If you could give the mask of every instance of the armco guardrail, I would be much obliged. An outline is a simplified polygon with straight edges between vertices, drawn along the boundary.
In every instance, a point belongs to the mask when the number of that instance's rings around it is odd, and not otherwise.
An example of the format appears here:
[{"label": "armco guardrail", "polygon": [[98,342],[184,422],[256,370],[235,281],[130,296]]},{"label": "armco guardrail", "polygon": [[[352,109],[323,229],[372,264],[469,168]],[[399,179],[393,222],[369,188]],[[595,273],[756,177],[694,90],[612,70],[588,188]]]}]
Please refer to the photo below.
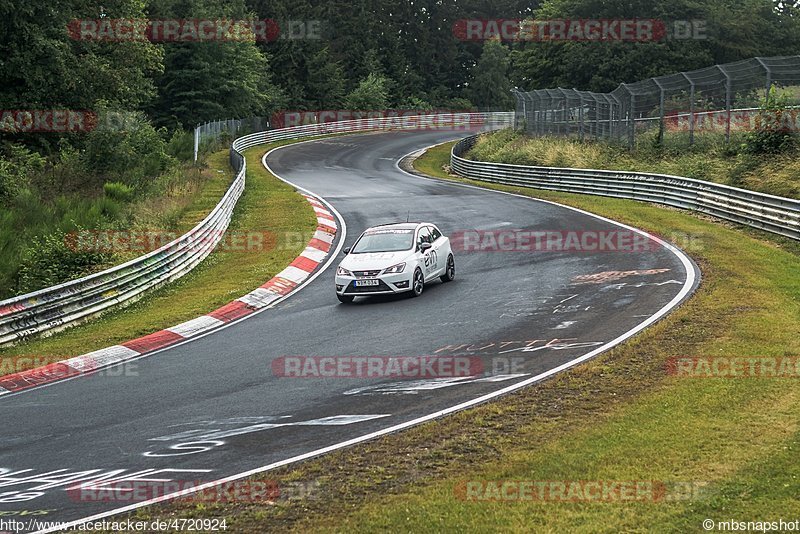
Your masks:
[{"label": "armco guardrail", "polygon": [[190,271],[210,253],[222,238],[229,224],[233,210],[245,186],[246,166],[242,151],[257,145],[281,140],[302,138],[326,134],[382,129],[410,129],[443,128],[449,123],[453,128],[474,129],[510,126],[513,120],[513,112],[503,113],[459,113],[403,117],[364,119],[293,127],[259,132],[236,139],[230,148],[230,159],[236,175],[222,199],[206,217],[186,234],[166,245],[143,256],[101,272],[31,293],[0,301],[0,345],[9,344],[31,335],[53,332],[95,316],[112,307],[133,301],[149,290],[179,278]]},{"label": "armco guardrail", "polygon": [[794,239],[800,240],[800,201],[684,177],[658,174],[621,171],[543,167],[493,163],[469,160],[462,157],[477,141],[478,135],[473,135],[458,142],[451,151],[451,168],[458,175],[482,181],[560,191],[623,198],[657,203],[700,212],[722,219],[749,226]]}]

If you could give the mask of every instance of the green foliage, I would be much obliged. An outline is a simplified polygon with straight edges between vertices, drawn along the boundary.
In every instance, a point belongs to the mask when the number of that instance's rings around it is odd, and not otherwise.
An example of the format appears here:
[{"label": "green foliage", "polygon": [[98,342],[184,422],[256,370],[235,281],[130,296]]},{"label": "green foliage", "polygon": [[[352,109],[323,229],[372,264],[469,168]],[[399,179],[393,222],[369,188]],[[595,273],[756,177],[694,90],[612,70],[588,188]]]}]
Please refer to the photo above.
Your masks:
[{"label": "green foliage", "polygon": [[509,64],[506,47],[497,40],[489,40],[484,45],[482,55],[473,70],[474,78],[470,86],[470,95],[472,100],[479,108],[507,110],[513,108],[513,98],[510,92],[510,85],[507,75]]},{"label": "green foliage", "polygon": [[147,184],[168,168],[174,161],[167,153],[167,144],[162,137],[166,132],[156,130],[141,112],[103,112],[101,116],[100,125],[86,136],[84,152],[81,157],[86,167],[94,172],[114,179],[136,188],[145,189]]},{"label": "green foliage", "polygon": [[166,145],[166,153],[181,162],[188,162],[193,160],[194,156],[194,138],[193,131],[189,130],[175,130],[172,134]]},{"label": "green foliage", "polygon": [[790,99],[786,93],[778,94],[776,89],[772,88],[766,99],[762,102],[756,122],[756,129],[747,135],[743,148],[746,153],[757,156],[764,155],[772,155],[797,151],[800,142],[794,124],[797,114],[797,109],[789,109]]},{"label": "green foliage", "polygon": [[88,274],[111,258],[108,254],[91,251],[83,251],[70,246],[70,240],[68,235],[60,230],[46,235],[34,237],[23,255],[19,269],[17,290],[20,294],[30,292],[40,288],[53,285]]},{"label": "green foliage", "polygon": [[332,58],[329,49],[325,47],[311,56],[307,66],[308,71],[307,75],[306,90],[310,96],[309,99],[313,109],[339,109],[343,103],[346,82],[344,72],[341,65]]},{"label": "green foliage", "polygon": [[[692,0],[671,0],[667,2],[654,2],[647,0],[544,0],[535,12],[534,19],[656,19],[664,21],[668,35],[663,39],[636,43],[620,41],[595,42],[591,41],[534,41],[521,45],[512,56],[512,81],[524,89],[563,87],[602,92],[613,90],[622,82],[632,82],[652,77],[760,56],[786,55],[788,50],[795,50],[800,40],[800,19],[791,4],[783,4],[779,10],[776,3],[765,0],[709,0],[703,3]],[[673,24],[675,20],[700,22],[704,25],[698,28],[694,38],[675,38]]]},{"label": "green foliage", "polygon": [[345,97],[345,105],[347,109],[360,111],[379,110],[386,109],[389,103],[389,96],[386,87],[386,80],[383,76],[376,74],[369,74],[365,79],[360,82],[358,86]]},{"label": "green foliage", "polygon": [[134,197],[134,189],[120,182],[106,182],[103,187],[105,196],[118,202],[124,202],[126,203],[132,201]]},{"label": "green foliage", "polygon": [[7,143],[0,154],[0,205],[5,203],[16,194],[30,185],[32,175],[43,170],[45,166],[45,159],[38,154],[20,145]]}]

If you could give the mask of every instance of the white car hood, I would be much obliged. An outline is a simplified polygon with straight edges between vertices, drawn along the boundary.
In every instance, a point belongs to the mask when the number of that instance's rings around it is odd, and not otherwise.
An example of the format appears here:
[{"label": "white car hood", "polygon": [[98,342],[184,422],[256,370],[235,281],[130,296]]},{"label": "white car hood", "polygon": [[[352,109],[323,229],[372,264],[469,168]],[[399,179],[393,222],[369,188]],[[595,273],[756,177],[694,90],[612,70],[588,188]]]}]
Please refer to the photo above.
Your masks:
[{"label": "white car hood", "polygon": [[346,255],[340,264],[341,267],[348,270],[373,270],[384,269],[404,261],[414,254],[412,250],[405,250],[404,251],[351,254]]}]

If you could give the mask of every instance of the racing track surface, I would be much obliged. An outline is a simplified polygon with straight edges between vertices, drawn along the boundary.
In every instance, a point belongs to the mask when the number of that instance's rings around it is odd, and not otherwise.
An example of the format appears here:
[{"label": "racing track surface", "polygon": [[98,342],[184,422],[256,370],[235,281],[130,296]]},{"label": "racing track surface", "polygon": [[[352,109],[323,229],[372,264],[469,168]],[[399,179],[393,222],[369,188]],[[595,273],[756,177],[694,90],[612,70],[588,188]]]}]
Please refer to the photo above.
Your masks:
[{"label": "racing track surface", "polygon": [[[357,299],[353,305],[340,305],[333,294],[333,266],[299,292],[275,307],[231,326],[135,362],[136,376],[112,376],[112,371],[0,398],[0,511],[51,510],[42,520],[75,520],[128,506],[131,502],[87,502],[80,492],[65,490],[82,480],[161,479],[180,481],[210,481],[252,470],[398,425],[518,384],[567,362],[599,350],[684,299],[698,282],[694,265],[674,251],[661,247],[651,252],[489,252],[456,254],[457,276],[453,283],[432,282],[420,298],[376,297]],[[407,219],[438,223],[445,235],[464,229],[619,230],[613,223],[556,205],[409,175],[396,168],[396,160],[410,152],[464,134],[457,132],[394,132],[332,138],[292,145],[269,154],[268,164],[277,175],[326,199],[345,221],[348,246],[366,226]],[[468,355],[481,357],[486,373],[476,378],[414,381],[392,379],[284,378],[273,375],[271,363],[281,356]],[[574,284],[575,276],[664,268],[664,272]],[[503,369],[513,361],[518,369]]]}]

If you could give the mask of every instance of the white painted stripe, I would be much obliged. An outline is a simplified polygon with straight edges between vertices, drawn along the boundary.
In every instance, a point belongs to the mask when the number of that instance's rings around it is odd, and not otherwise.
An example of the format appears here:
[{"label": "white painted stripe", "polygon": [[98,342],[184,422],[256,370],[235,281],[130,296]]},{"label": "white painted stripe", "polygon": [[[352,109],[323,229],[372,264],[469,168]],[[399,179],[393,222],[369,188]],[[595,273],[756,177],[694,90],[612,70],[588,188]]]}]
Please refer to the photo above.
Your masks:
[{"label": "white painted stripe", "polygon": [[318,216],[317,218],[317,222],[333,228],[337,228],[336,224],[333,220]]},{"label": "white painted stripe", "polygon": [[330,233],[319,230],[316,230],[313,237],[322,241],[332,244],[335,239],[335,235]]},{"label": "white painted stripe", "polygon": [[224,322],[213,317],[207,316],[201,316],[166,329],[183,337],[188,338],[217,327],[225,323]]},{"label": "white painted stripe", "polygon": [[139,356],[140,353],[130,348],[119,345],[116,345],[71,358],[62,362],[81,372],[87,372],[102,367],[116,363]]},{"label": "white painted stripe", "polygon": [[293,266],[289,266],[276,275],[299,284],[301,282],[307,278],[309,274],[308,272]]},{"label": "white painted stripe", "polygon": [[301,256],[308,258],[318,263],[321,263],[327,255],[328,253],[310,246],[308,246],[301,254]]},{"label": "white painted stripe", "polygon": [[11,393],[12,392],[2,387],[0,387],[0,396],[1,396],[5,394]]},{"label": "white painted stripe", "polygon": [[238,300],[256,308],[261,308],[280,298],[280,295],[268,290],[264,288],[257,288],[257,289],[237,299]]}]

